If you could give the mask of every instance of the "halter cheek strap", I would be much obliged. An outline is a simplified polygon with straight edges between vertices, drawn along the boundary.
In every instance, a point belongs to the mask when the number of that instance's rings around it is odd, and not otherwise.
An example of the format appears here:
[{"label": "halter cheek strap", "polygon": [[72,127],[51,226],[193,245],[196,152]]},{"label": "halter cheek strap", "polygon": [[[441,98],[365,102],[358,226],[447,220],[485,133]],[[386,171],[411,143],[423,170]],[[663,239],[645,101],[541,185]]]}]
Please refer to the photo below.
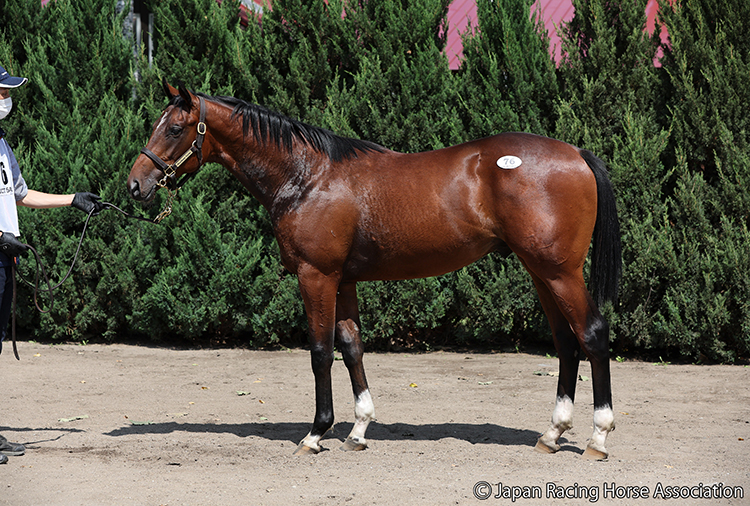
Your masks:
[{"label": "halter cheek strap", "polygon": [[202,164],[202,146],[207,127],[205,122],[206,108],[204,98],[199,96],[200,106],[200,111],[199,122],[197,126],[197,135],[190,148],[172,164],[168,164],[161,158],[145,147],[140,151],[155,163],[158,168],[164,172],[164,177],[157,182],[157,186],[177,191],[192,177],[197,173],[197,170],[187,175],[178,183],[176,180],[176,170],[180,168],[193,154],[197,156],[199,163],[199,169]]}]

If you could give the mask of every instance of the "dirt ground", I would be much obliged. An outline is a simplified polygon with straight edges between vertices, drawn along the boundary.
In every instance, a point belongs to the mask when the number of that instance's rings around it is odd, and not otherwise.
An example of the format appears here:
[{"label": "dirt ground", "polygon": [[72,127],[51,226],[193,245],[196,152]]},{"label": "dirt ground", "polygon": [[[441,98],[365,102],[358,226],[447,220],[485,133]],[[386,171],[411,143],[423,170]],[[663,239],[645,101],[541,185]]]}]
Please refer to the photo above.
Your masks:
[{"label": "dirt ground", "polygon": [[[92,506],[163,505],[474,505],[483,504],[555,505],[612,504],[686,504],[691,505],[750,504],[750,368],[743,366],[703,366],[625,362],[612,364],[617,429],[608,437],[609,459],[599,463],[580,458],[592,430],[592,396],[589,364],[581,363],[574,428],[563,436],[561,452],[548,456],[532,451],[539,433],[547,428],[554,404],[557,360],[538,355],[490,353],[366,354],[365,364],[378,418],[367,431],[370,447],[364,452],[344,452],[337,449],[350,430],[354,419],[352,393],[343,361],[333,363],[336,427],[322,442],[328,450],[314,456],[293,457],[297,442],[309,431],[314,411],[313,380],[307,351],[175,350],[123,345],[47,345],[21,342],[19,363],[7,348],[0,358],[4,396],[0,419],[0,434],[27,446],[27,453],[0,467],[0,504],[17,506],[72,505]],[[666,497],[683,493],[689,498],[672,500]]]}]

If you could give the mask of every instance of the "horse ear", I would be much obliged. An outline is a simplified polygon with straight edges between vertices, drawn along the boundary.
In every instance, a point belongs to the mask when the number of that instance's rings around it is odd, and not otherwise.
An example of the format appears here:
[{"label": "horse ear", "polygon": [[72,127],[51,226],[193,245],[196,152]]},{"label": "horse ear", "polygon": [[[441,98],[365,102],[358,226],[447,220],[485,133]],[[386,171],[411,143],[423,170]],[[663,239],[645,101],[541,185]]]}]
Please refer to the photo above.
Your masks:
[{"label": "horse ear", "polygon": [[183,85],[185,84],[180,83],[179,86],[179,94],[185,101],[187,105],[188,103],[192,109],[193,99],[193,98],[191,94],[188,89]]},{"label": "horse ear", "polygon": [[178,91],[168,83],[166,77],[163,77],[162,82],[162,86],[165,93],[168,99],[170,100],[174,97],[178,95]]}]

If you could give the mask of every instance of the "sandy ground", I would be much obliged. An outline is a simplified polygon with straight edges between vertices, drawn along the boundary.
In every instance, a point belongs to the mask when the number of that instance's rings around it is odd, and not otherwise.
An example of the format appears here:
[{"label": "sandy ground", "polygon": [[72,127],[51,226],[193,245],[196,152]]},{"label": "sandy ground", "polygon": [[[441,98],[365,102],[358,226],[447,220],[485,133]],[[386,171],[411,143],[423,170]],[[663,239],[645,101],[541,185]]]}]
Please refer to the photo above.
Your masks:
[{"label": "sandy ground", "polygon": [[[327,450],[315,456],[292,457],[297,442],[308,432],[314,411],[313,380],[307,351],[176,350],[120,345],[48,345],[20,342],[21,362],[17,362],[7,348],[0,359],[5,395],[0,417],[0,434],[27,445],[27,453],[0,467],[0,505],[72,505],[345,505],[612,504],[686,504],[691,505],[750,504],[750,367],[659,364],[639,362],[612,363],[617,430],[608,437],[609,460],[596,463],[580,458],[592,429],[592,397],[589,364],[581,364],[575,427],[563,436],[561,452],[544,456],[532,450],[537,437],[548,425],[554,402],[556,377],[537,373],[557,371],[557,360],[538,355],[449,353],[365,355],[365,365],[378,417],[367,432],[371,447],[363,452],[344,452],[337,449],[353,424],[353,401],[346,369],[341,361],[334,362],[334,395],[337,423],[323,443]],[[742,497],[665,499],[682,494],[729,494]]]}]

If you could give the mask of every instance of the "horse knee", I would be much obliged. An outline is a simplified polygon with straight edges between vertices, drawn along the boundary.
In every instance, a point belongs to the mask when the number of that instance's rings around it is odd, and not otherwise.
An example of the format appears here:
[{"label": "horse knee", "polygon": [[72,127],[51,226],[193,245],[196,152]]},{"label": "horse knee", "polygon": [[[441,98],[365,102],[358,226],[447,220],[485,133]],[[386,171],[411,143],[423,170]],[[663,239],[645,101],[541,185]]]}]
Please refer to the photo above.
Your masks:
[{"label": "horse knee", "polygon": [[311,363],[313,372],[316,376],[321,374],[325,375],[330,373],[334,360],[333,347],[329,345],[316,343],[311,345],[310,350]]},{"label": "horse knee", "polygon": [[336,334],[341,348],[342,356],[347,367],[350,367],[360,362],[364,353],[364,348],[361,340],[359,327],[352,319],[337,321],[336,330]]},{"label": "horse knee", "polygon": [[359,325],[351,319],[339,320],[336,325],[337,336],[341,343],[347,346],[361,342]]}]

